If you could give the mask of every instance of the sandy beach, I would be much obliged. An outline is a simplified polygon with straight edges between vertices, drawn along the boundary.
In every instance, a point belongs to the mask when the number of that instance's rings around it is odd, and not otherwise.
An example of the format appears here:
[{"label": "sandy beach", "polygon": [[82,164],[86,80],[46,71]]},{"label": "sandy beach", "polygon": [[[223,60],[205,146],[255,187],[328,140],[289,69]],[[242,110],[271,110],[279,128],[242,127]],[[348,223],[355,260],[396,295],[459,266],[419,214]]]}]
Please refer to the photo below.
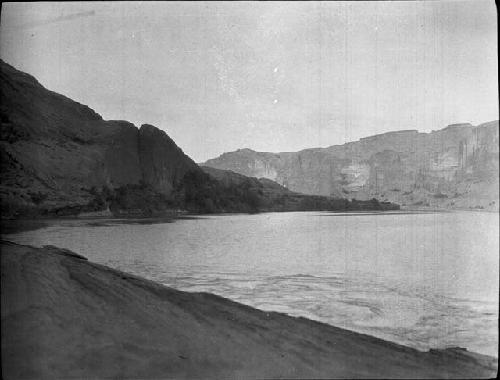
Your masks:
[{"label": "sandy beach", "polygon": [[91,262],[73,252],[53,247],[36,248],[3,241],[1,248],[1,287],[2,374],[4,379],[40,378],[276,378],[489,378],[497,375],[497,359],[459,349],[421,351],[310,320],[257,310],[212,294],[183,292]]}]

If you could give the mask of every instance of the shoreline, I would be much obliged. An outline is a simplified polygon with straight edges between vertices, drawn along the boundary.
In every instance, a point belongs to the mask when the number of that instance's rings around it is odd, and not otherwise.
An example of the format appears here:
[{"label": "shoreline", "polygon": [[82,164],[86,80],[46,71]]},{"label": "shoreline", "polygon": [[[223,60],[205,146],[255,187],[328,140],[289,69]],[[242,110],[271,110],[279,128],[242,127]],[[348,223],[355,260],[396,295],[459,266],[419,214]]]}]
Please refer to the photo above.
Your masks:
[{"label": "shoreline", "polygon": [[300,317],[292,317],[282,313],[261,311],[209,293],[192,293],[176,290],[136,276],[93,263],[69,250],[48,246],[38,248],[2,241],[2,362],[6,364],[3,374],[15,378],[64,377],[217,378],[254,377],[347,378],[388,377],[409,378],[443,378],[494,377],[497,372],[497,358],[474,353],[461,348],[433,349],[426,352]]},{"label": "shoreline", "polygon": [[253,213],[230,212],[222,213],[198,214],[185,212],[159,216],[135,216],[131,215],[127,216],[103,215],[72,215],[55,217],[53,216],[48,217],[30,218],[4,219],[0,220],[0,230],[1,236],[37,230],[46,227],[62,222],[94,222],[99,223],[107,221],[114,222],[120,222],[124,224],[132,224],[136,223],[147,224],[165,223],[174,222],[175,220],[203,218],[213,216],[238,215],[254,215],[272,213],[304,213],[308,212],[345,215],[356,215],[367,214],[380,215],[403,214],[420,214],[465,212],[498,213],[498,211],[477,209],[443,209],[421,208],[403,208],[399,210],[369,210],[363,211],[359,210],[349,211],[330,211],[326,210],[320,211],[264,211]]}]

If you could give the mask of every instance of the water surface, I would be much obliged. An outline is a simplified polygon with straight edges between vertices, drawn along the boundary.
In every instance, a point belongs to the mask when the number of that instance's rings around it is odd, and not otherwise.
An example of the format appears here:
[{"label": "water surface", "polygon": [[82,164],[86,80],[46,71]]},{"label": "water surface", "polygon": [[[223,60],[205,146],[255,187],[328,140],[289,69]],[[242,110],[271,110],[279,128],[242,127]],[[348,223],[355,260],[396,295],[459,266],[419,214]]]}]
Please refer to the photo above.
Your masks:
[{"label": "water surface", "polygon": [[303,212],[299,213],[270,213],[250,215],[223,215],[147,223],[125,223],[111,220],[85,221],[61,221],[35,231],[28,231],[6,236],[12,241],[39,246],[50,244],[71,249],[97,262],[142,276],[182,290],[211,292],[262,309],[306,317],[422,349],[462,346],[477,352],[498,356],[498,313],[499,267],[498,214],[473,212],[426,213],[350,213]]}]

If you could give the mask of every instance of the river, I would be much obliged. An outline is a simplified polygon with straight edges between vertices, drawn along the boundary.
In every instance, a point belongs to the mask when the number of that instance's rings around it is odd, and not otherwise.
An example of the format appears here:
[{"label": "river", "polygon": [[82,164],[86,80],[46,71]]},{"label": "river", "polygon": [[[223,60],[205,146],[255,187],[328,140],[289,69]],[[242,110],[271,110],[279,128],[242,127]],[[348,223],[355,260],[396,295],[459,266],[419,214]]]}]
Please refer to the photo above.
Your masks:
[{"label": "river", "polygon": [[182,290],[211,292],[260,309],[302,316],[421,349],[457,346],[498,357],[499,235],[499,215],[494,213],[466,212],[424,212],[356,213],[292,212],[288,213],[239,214],[204,216],[180,219],[168,222],[108,220],[59,220],[42,229],[7,235],[3,237],[19,243],[41,246],[49,244],[70,249],[100,263],[139,275]]}]

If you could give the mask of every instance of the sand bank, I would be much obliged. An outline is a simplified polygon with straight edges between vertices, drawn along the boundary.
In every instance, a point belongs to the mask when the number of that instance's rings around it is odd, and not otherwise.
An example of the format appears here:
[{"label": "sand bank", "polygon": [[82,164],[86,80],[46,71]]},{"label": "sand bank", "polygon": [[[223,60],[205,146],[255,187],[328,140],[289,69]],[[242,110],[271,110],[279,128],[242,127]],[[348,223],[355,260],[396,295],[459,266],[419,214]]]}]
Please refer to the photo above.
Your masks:
[{"label": "sand bank", "polygon": [[33,378],[242,378],[461,378],[495,377],[497,371],[497,359],[457,349],[420,351],[372,337],[301,318],[290,317],[284,314],[263,312],[211,294],[183,292],[91,262],[69,251],[53,247],[37,248],[1,242],[1,289],[2,374],[4,379]]}]

